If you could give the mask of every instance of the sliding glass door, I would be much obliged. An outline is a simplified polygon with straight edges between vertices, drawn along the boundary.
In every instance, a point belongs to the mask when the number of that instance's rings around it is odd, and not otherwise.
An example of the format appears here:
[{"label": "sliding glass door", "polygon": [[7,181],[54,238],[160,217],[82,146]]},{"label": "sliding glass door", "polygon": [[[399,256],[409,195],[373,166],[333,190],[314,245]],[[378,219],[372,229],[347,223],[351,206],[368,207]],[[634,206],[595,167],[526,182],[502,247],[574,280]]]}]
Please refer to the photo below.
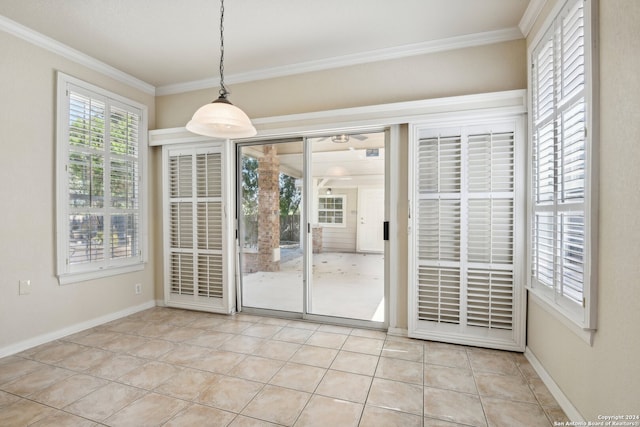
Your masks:
[{"label": "sliding glass door", "polygon": [[385,220],[385,132],[331,136],[242,144],[238,145],[238,209],[240,296],[242,309],[272,310],[304,318],[322,317],[335,323],[382,325],[386,317],[383,225]]}]

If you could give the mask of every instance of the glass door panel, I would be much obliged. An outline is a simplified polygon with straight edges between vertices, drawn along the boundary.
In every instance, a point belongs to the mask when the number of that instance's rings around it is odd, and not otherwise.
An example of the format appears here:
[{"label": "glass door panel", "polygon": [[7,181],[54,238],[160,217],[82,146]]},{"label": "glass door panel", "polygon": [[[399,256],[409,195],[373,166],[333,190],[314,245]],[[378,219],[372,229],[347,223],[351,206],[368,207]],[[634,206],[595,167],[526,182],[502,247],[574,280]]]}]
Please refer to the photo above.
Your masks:
[{"label": "glass door panel", "polygon": [[385,132],[354,135],[339,135],[321,138],[309,138],[310,150],[309,194],[310,252],[310,280],[308,292],[308,314],[378,322],[385,322],[384,244],[382,231],[385,218]]},{"label": "glass door panel", "polygon": [[247,307],[301,313],[303,309],[304,261],[301,230],[306,230],[302,225],[303,145],[303,140],[291,140],[284,142],[274,142],[245,145],[238,147],[239,193],[238,210],[242,307]]}]

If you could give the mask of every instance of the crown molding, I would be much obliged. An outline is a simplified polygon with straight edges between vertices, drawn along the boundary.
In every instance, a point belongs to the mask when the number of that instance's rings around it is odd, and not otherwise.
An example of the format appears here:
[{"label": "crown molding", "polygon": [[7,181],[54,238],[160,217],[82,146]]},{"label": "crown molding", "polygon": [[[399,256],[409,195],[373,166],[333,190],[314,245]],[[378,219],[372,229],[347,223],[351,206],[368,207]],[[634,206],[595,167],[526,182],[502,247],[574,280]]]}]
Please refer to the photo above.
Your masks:
[{"label": "crown molding", "polygon": [[28,42],[93,70],[101,73],[123,83],[140,90],[146,94],[156,95],[156,88],[152,85],[115,68],[107,64],[81,52],[53,39],[0,15],[0,30],[4,31]]},{"label": "crown molding", "polygon": [[[516,27],[506,29],[466,35],[382,49],[283,66],[268,68],[226,76],[226,81],[231,84],[248,82],[344,67],[361,64],[402,58],[458,49],[522,39],[524,31]],[[35,45],[73,61],[151,95],[160,96],[212,88],[220,86],[218,77],[156,87],[64,44],[0,15],[0,30],[4,31]],[[544,4],[547,0],[532,0],[520,25],[534,4]],[[541,9],[540,5],[532,20],[533,22]]]},{"label": "crown molding", "polygon": [[528,36],[534,25],[536,20],[541,12],[545,6],[548,0],[530,0],[530,2],[518,25],[518,26],[524,37],[528,37]]},{"label": "crown molding", "polygon": [[[252,71],[250,72],[225,75],[225,83],[234,84],[293,75],[361,64],[396,59],[433,53],[464,48],[472,47],[522,39],[523,35],[519,28],[514,27],[506,29],[454,37],[443,39],[388,48],[318,60]],[[219,77],[199,80],[156,87],[156,96],[176,94],[191,91],[214,88],[219,86]]]}]

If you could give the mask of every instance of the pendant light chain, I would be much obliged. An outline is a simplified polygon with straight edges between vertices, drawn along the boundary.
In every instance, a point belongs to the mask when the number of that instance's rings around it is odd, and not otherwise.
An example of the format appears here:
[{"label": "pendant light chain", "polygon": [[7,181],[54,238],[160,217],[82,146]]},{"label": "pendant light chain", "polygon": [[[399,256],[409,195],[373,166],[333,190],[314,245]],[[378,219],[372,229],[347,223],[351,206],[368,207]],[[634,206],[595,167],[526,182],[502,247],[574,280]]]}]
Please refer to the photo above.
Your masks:
[{"label": "pendant light chain", "polygon": [[224,98],[229,94],[224,83],[224,0],[221,0],[220,15],[220,62],[219,66],[220,80],[220,86],[219,95]]}]

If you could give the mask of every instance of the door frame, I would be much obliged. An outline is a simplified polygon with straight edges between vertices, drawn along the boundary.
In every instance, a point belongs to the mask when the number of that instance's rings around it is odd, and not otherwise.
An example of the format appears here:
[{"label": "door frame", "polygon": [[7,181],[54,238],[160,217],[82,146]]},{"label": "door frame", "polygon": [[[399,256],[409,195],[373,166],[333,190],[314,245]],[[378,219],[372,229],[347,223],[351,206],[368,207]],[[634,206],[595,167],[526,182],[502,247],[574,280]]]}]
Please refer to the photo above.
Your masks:
[{"label": "door frame", "polygon": [[[391,133],[388,127],[368,127],[356,130],[348,129],[332,129],[328,131],[323,131],[307,133],[293,133],[281,135],[276,138],[253,138],[247,141],[237,142],[235,152],[235,162],[236,166],[235,183],[236,210],[235,215],[236,238],[235,247],[236,307],[237,311],[260,315],[269,315],[282,317],[293,318],[354,327],[361,327],[385,330],[389,327],[390,313],[390,304],[389,299],[390,293],[389,266],[389,242],[385,242],[384,294],[385,316],[382,322],[315,314],[310,313],[312,278],[311,223],[313,183],[311,175],[312,167],[312,151],[310,139],[327,136],[338,133],[385,133],[385,152],[389,151],[391,144]],[[240,224],[239,217],[241,198],[241,183],[242,177],[240,152],[242,147],[268,144],[303,139],[303,164],[302,225],[307,228],[305,233],[301,229],[303,252],[303,298],[302,313],[251,307],[244,307],[242,303],[243,293],[241,276],[239,230]],[[385,157],[385,220],[389,219],[389,163]]]},{"label": "door frame", "polygon": [[[389,291],[388,329],[391,334],[407,335],[408,308],[407,303],[407,241],[411,233],[407,215],[411,207],[407,205],[406,159],[407,155],[408,125],[417,121],[434,124],[450,120],[452,116],[463,123],[470,117],[483,117],[487,118],[502,117],[506,114],[527,114],[527,89],[511,90],[399,102],[258,118],[251,120],[258,130],[259,137],[239,139],[234,142],[246,142],[271,139],[288,135],[310,135],[314,133],[325,134],[332,132],[355,131],[372,128],[382,130],[387,126],[391,135],[391,149],[386,157],[388,175],[386,192],[389,196],[389,256],[384,259],[389,267],[385,269]],[[167,145],[197,143],[211,141],[212,138],[196,135],[181,126],[149,130],[148,147],[159,147]],[[158,299],[157,304],[162,306],[162,299]],[[229,248],[236,242],[230,241]],[[234,192],[229,197],[236,197]]]}]

